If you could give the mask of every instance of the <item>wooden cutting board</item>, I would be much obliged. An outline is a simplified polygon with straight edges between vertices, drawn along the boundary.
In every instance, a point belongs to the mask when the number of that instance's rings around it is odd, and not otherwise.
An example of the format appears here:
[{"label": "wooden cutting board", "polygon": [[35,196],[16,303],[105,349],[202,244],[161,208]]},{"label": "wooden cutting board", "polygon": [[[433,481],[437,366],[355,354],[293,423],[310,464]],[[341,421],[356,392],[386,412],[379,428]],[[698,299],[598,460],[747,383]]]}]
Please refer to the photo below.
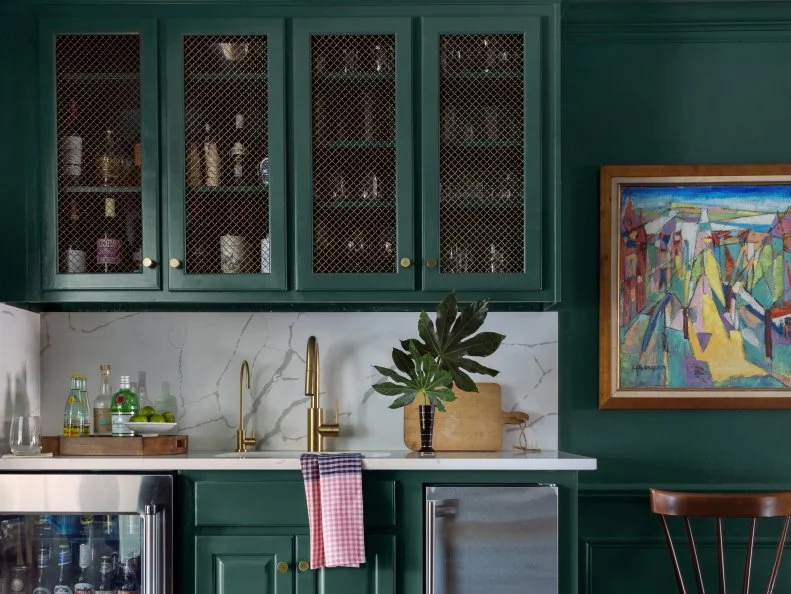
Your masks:
[{"label": "wooden cutting board", "polygon": [[42,452],[50,452],[57,456],[139,456],[184,454],[188,452],[188,435],[162,435],[146,437],[139,436],[129,437],[95,436],[83,437],[42,436]]},{"label": "wooden cutting board", "polygon": [[[507,424],[518,424],[522,421],[527,421],[529,417],[526,413],[518,411],[506,412],[502,410],[501,399],[501,386],[497,383],[477,383],[479,393],[454,390],[458,400],[445,404],[446,412],[435,411],[433,446],[436,451],[496,451],[502,449],[503,439],[503,426]],[[418,406],[423,403],[416,399],[412,404],[404,408],[404,444],[411,450],[416,451],[420,449],[420,438],[418,414]]]}]

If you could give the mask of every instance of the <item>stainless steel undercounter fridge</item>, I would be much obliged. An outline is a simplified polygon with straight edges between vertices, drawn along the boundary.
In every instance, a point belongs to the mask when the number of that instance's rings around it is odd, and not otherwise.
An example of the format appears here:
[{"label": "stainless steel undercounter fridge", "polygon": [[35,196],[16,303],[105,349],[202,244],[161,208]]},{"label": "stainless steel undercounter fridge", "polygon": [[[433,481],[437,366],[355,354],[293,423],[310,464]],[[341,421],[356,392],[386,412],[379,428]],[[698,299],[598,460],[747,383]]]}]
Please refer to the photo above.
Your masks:
[{"label": "stainless steel undercounter fridge", "polygon": [[424,568],[425,594],[558,594],[558,491],[556,485],[525,485],[482,486],[462,485],[427,485],[425,491],[425,527]]}]

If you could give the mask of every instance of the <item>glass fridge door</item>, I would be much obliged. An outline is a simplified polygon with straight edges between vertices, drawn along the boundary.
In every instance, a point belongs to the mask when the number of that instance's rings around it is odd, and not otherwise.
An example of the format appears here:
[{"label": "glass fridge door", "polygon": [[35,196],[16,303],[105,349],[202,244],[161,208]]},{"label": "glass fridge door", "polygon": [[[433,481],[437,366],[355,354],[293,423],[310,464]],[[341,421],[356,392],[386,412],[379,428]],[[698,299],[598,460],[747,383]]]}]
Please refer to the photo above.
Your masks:
[{"label": "glass fridge door", "polygon": [[[147,594],[165,594],[170,592],[170,581],[163,569],[169,566],[169,554],[165,549],[165,529],[168,519],[166,512],[170,507],[171,477],[112,476],[106,475],[2,475],[0,481],[0,594],[116,594],[120,592]],[[164,479],[158,488],[144,483],[146,479]]]}]

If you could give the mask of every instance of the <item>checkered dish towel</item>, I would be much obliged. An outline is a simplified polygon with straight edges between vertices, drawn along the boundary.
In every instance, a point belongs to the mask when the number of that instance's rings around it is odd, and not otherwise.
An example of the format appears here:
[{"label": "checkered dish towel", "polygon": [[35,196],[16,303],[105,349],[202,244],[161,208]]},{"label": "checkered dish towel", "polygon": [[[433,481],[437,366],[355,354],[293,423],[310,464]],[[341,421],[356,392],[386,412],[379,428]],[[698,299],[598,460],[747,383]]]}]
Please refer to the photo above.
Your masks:
[{"label": "checkered dish towel", "polygon": [[305,487],[310,528],[310,564],[312,569],[341,566],[358,567],[365,562],[361,471],[362,467],[362,454],[303,454],[300,458]]}]

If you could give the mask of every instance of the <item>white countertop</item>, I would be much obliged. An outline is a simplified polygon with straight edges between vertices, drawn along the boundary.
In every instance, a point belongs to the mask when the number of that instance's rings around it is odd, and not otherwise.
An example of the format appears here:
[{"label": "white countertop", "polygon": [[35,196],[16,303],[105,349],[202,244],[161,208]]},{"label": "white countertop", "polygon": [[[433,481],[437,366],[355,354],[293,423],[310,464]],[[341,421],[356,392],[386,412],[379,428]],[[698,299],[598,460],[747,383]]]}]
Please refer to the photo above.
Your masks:
[{"label": "white countertop", "polygon": [[[114,457],[92,456],[20,457],[0,459],[0,472],[29,471],[47,472],[72,471],[139,471],[218,470],[300,470],[300,451],[271,451],[240,454],[226,452],[196,451],[184,455],[172,456],[150,456]],[[363,451],[363,467],[368,470],[409,470],[427,471],[460,470],[571,471],[596,469],[596,459],[558,451],[548,451],[524,453],[516,450],[492,452],[442,452],[431,458],[419,457],[415,452],[401,451]]]}]

